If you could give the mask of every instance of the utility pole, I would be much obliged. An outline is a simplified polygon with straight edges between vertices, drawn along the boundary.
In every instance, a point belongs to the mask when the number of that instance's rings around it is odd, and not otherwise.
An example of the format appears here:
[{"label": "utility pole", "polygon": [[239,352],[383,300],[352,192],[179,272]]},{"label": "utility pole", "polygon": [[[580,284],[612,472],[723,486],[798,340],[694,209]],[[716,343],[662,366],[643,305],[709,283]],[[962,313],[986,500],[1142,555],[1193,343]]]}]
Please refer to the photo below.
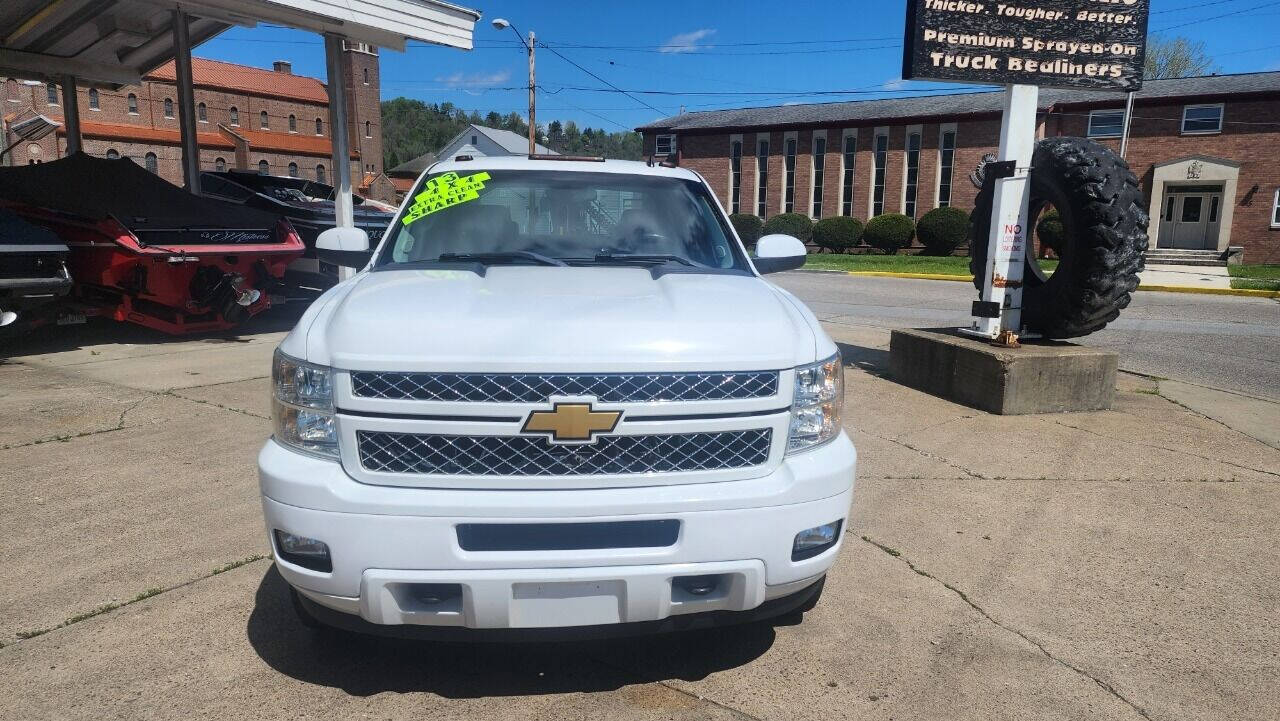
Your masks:
[{"label": "utility pole", "polygon": [[530,31],[527,45],[528,53],[528,92],[529,114],[529,143],[528,152],[530,156],[536,154],[536,118],[535,79],[535,32]]},{"label": "utility pole", "polygon": [[1121,158],[1125,160],[1130,135],[1132,118],[1136,92],[1130,91],[1127,95],[1126,107],[1124,113],[1122,134],[1119,153]]},{"label": "utility pole", "polygon": [[517,29],[508,21],[502,18],[496,18],[491,22],[494,28],[500,30],[511,28],[527,52],[528,56],[528,98],[529,110],[528,133],[528,155],[536,155],[536,94],[535,71],[535,54],[536,40],[534,31],[529,32],[527,42]]}]

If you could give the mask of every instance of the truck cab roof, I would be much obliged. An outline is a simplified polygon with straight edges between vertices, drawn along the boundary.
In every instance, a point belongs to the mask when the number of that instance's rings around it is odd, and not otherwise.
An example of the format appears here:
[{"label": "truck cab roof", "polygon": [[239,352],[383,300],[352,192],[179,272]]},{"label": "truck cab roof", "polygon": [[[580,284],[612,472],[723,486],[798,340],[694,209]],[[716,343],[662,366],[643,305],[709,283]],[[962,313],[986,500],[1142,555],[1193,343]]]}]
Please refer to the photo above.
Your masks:
[{"label": "truck cab roof", "polygon": [[477,156],[470,160],[451,159],[440,161],[428,167],[424,174],[431,175],[447,172],[455,172],[461,174],[492,170],[544,170],[560,172],[608,173],[667,177],[684,180],[700,180],[698,174],[686,168],[674,167],[665,167],[657,163],[650,165],[645,161],[615,160],[562,160],[541,158],[531,159],[525,156]]}]

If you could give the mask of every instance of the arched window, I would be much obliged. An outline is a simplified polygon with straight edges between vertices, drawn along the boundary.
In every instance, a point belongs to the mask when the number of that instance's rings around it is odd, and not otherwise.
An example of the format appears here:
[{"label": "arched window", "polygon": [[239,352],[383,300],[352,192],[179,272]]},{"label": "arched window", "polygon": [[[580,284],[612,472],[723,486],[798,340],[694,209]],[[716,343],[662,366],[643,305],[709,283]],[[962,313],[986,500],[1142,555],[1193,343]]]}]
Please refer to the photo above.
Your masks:
[{"label": "arched window", "polygon": [[263,129],[269,129],[269,117],[267,111],[264,110],[260,112],[260,127]]},{"label": "arched window", "polygon": [[10,78],[4,81],[4,96],[7,101],[11,103],[18,103],[22,101],[19,97],[18,84],[16,80]]},{"label": "arched window", "polygon": [[323,120],[320,118],[315,118],[315,133],[318,137],[323,135]]},{"label": "arched window", "polygon": [[172,99],[166,97],[163,101],[163,111],[164,117],[170,119],[174,118],[174,103]]},{"label": "arched window", "polygon": [[291,113],[288,117],[288,128],[289,132],[297,132],[297,125],[296,116]]},{"label": "arched window", "polygon": [[58,87],[53,83],[49,83],[46,88],[47,94],[47,100],[49,105],[53,105],[55,106],[59,104],[59,96]]},{"label": "arched window", "polygon": [[138,114],[138,99],[136,94],[130,93],[127,97],[127,106],[129,114]]},{"label": "arched window", "polygon": [[322,183],[326,183],[327,179],[325,167],[323,164],[318,164],[315,169],[316,175],[316,180]]},{"label": "arched window", "polygon": [[91,110],[100,110],[100,102],[99,93],[96,88],[89,88],[88,93],[88,105]]},{"label": "arched window", "polygon": [[291,162],[288,166],[288,172],[289,176],[295,178],[299,177],[299,169],[297,163]]},{"label": "arched window", "polygon": [[119,159],[120,155],[118,151],[113,148],[107,150],[105,158],[109,159]]},{"label": "arched window", "polygon": [[239,126],[239,120],[238,109],[234,106],[229,107],[229,112],[230,124],[233,126]]},{"label": "arched window", "polygon": [[144,161],[145,167],[149,172],[156,173],[158,172],[158,159],[155,153],[149,151],[145,156]]},{"label": "arched window", "polygon": [[368,68],[363,68],[363,84],[368,85],[370,81]]},{"label": "arched window", "polygon": [[268,161],[264,159],[259,161],[258,166],[258,173],[261,175],[265,175],[269,174],[269,165]]},{"label": "arched window", "polygon": [[226,172],[226,163],[225,158],[219,157],[215,159],[215,171],[220,172]]},{"label": "arched window", "polygon": [[197,105],[197,117],[199,122],[208,122],[207,111],[207,107],[205,103],[202,102]]},{"label": "arched window", "polygon": [[371,125],[371,121],[365,121],[365,138],[372,138]]}]

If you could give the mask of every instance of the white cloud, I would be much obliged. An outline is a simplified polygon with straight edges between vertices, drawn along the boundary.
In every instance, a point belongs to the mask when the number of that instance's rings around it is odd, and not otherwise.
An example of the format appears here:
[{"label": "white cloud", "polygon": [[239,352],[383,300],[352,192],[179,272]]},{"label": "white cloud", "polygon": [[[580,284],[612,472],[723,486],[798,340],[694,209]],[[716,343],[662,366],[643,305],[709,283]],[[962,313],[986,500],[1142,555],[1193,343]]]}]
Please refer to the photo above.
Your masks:
[{"label": "white cloud", "polygon": [[508,81],[511,73],[507,70],[491,72],[481,72],[465,73],[460,71],[446,76],[436,76],[434,81],[442,83],[450,87],[460,87],[492,85]]},{"label": "white cloud", "polygon": [[700,41],[713,35],[716,31],[712,29],[701,29],[690,32],[674,35],[665,43],[658,48],[659,52],[666,53],[684,53],[706,48],[712,46],[699,44]]}]

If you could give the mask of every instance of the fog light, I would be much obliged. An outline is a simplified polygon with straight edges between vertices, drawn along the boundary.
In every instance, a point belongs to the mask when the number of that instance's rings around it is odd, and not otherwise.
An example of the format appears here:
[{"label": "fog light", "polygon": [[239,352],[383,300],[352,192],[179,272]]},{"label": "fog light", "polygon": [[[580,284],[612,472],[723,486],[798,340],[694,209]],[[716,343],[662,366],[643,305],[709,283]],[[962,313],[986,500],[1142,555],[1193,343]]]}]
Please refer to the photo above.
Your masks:
[{"label": "fog light", "polygon": [[319,572],[328,573],[332,571],[332,565],[329,550],[326,544],[316,539],[291,534],[278,529],[274,531],[277,549],[281,558],[291,564]]},{"label": "fog light", "polygon": [[795,536],[793,544],[792,561],[799,561],[819,555],[834,546],[838,541],[842,525],[842,520],[833,522],[802,531]]},{"label": "fog light", "polygon": [[696,596],[705,596],[710,594],[715,591],[718,585],[718,577],[713,575],[706,575],[702,576],[684,577],[675,579],[675,584],[691,595]]}]

